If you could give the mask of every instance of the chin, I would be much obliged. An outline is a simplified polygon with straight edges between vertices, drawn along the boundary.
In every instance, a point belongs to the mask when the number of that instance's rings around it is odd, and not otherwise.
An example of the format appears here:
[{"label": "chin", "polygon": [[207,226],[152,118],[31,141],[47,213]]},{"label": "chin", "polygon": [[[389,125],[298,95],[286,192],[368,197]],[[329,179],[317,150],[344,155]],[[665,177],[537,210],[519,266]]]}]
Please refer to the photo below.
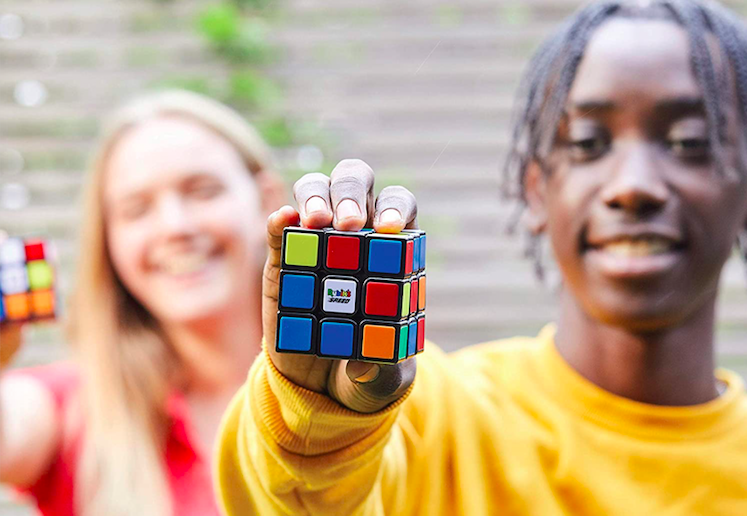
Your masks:
[{"label": "chin", "polygon": [[636,296],[616,296],[611,300],[609,295],[607,299],[594,299],[586,303],[586,311],[589,316],[608,326],[616,327],[624,331],[634,333],[653,333],[665,330],[680,325],[689,315],[688,307],[682,306],[675,306],[665,301],[657,303],[649,296],[645,299],[636,298]]},{"label": "chin", "polygon": [[154,306],[152,311],[157,318],[165,322],[175,324],[191,324],[203,322],[207,320],[212,320],[219,319],[230,311],[232,305],[226,297],[213,297],[213,299],[207,299],[203,296],[181,296],[181,299],[176,299],[167,305],[159,303],[158,307]]}]

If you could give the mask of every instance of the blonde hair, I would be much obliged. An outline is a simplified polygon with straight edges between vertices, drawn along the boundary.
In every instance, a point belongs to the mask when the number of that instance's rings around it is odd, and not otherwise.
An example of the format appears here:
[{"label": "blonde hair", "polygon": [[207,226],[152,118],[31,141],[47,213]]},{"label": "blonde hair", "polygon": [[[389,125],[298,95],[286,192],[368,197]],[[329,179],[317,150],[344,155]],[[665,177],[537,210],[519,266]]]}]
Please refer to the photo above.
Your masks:
[{"label": "blonde hair", "polygon": [[164,460],[168,420],[166,412],[167,397],[180,368],[179,360],[160,331],[157,321],[125,288],[115,272],[108,250],[102,191],[107,161],[113,147],[124,132],[149,119],[162,116],[181,116],[197,121],[224,137],[238,150],[252,173],[270,169],[270,151],[256,132],[238,113],[213,100],[188,91],[172,90],[139,97],[117,110],[106,123],[95,153],[84,197],[81,240],[79,246],[77,280],[71,301],[70,336],[80,364],[83,381],[80,404],[84,435],[81,459],[76,476],[76,504],[80,513],[89,516],[163,516],[171,513],[171,498]]}]

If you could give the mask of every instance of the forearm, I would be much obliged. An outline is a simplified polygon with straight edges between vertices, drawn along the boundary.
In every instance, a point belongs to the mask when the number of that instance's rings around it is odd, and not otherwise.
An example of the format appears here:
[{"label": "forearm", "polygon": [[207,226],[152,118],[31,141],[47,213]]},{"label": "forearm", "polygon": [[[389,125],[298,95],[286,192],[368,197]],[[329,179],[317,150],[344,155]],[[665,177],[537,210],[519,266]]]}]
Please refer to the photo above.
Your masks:
[{"label": "forearm", "polygon": [[[327,396],[298,387],[279,373],[267,356],[262,355],[251,370],[247,384],[232,405],[222,431],[219,456],[219,487],[229,515],[239,514],[244,507],[240,501],[230,500],[231,483],[242,482],[260,513],[295,514],[328,514],[332,506],[336,512],[348,514],[379,514],[386,500],[397,498],[397,483],[389,482],[387,492],[382,492],[382,469],[393,472],[406,468],[404,448],[401,453],[387,448],[403,446],[403,438],[396,424],[399,411],[409,392],[383,410],[373,414],[360,414],[346,409]],[[402,461],[401,465],[383,463]],[[225,469],[235,468],[233,475]],[[404,490],[404,476],[401,480]]]},{"label": "forearm", "polygon": [[59,437],[59,424],[51,394],[35,379],[21,375],[12,374],[0,376],[0,483],[7,483],[20,487],[26,487],[34,483],[47,468],[57,448]]}]

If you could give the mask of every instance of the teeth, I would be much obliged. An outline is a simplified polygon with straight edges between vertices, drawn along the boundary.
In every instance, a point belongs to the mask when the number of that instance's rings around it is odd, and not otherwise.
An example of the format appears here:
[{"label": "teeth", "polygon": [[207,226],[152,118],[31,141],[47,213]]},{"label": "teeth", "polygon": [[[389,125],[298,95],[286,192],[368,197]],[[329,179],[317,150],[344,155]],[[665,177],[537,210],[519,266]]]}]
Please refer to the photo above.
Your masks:
[{"label": "teeth", "polygon": [[176,276],[192,273],[204,267],[207,262],[207,257],[202,254],[187,254],[185,255],[173,256],[166,260],[160,263],[160,268],[168,274]]},{"label": "teeth", "polygon": [[663,254],[672,250],[672,243],[666,239],[658,238],[643,238],[645,239],[627,240],[623,240],[614,242],[604,245],[602,249],[607,252],[621,256],[630,257],[636,257]]}]

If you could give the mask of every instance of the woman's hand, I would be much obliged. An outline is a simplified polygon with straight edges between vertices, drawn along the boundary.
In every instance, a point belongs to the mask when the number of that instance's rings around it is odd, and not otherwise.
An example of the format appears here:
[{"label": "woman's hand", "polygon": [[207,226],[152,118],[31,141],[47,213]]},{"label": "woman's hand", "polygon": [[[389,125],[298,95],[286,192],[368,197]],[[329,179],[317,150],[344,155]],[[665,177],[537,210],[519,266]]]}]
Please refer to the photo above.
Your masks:
[{"label": "woman's hand", "polygon": [[[0,322],[0,369],[4,368],[9,363],[20,347],[22,340],[21,324],[16,323]],[[0,246],[8,238],[7,234],[0,229]]]},{"label": "woman's hand", "polygon": [[21,325],[16,323],[0,323],[0,370],[6,367],[10,362],[20,347],[22,342],[22,338]]},{"label": "woman's hand", "polygon": [[385,187],[374,202],[374,171],[361,160],[343,160],[333,170],[330,177],[318,173],[305,175],[294,184],[294,194],[300,213],[288,205],[269,216],[267,224],[269,253],[264,272],[263,289],[263,319],[264,335],[272,361],[281,373],[299,386],[318,392],[328,394],[348,408],[360,412],[375,412],[399,398],[413,382],[416,368],[415,359],[410,359],[395,365],[381,365],[355,361],[323,359],[314,356],[276,353],[274,349],[276,334],[282,235],[284,227],[299,225],[316,229],[332,226],[337,230],[357,231],[365,227],[373,227],[377,232],[398,233],[404,228],[417,228],[417,207],[414,195],[402,186]]}]

